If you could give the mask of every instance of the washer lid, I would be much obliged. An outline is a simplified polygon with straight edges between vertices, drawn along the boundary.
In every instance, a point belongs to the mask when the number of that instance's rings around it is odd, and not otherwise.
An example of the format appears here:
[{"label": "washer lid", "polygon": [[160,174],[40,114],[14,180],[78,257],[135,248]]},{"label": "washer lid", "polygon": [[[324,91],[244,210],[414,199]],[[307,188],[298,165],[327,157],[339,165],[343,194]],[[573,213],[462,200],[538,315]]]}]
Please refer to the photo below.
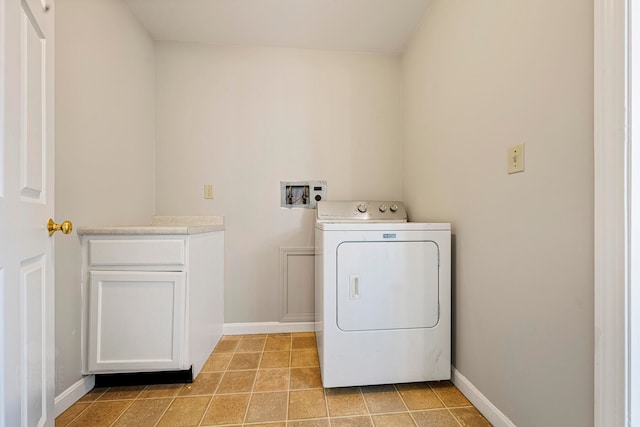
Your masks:
[{"label": "washer lid", "polygon": [[407,222],[407,213],[403,202],[397,201],[320,201],[317,205],[317,222],[324,222]]}]

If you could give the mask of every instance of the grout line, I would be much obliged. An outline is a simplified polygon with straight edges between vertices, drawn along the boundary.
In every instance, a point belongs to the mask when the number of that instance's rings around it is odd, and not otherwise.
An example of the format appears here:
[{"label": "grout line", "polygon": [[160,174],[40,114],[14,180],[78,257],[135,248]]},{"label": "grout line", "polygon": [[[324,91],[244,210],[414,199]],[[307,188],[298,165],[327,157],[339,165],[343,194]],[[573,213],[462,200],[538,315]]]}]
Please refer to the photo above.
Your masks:
[{"label": "grout line", "polygon": [[158,425],[166,413],[167,413],[169,409],[173,404],[174,403],[179,392],[177,394],[171,398],[171,400],[167,406],[162,412],[158,420],[154,425],[154,427]]},{"label": "grout line", "polygon": [[88,403],[87,407],[81,411],[73,418],[66,424],[68,425],[72,424],[80,415],[89,409],[96,401],[90,401],[88,402],[79,402],[82,403]]},{"label": "grout line", "polygon": [[285,420],[285,425],[289,425],[289,408],[291,388],[292,372],[292,366],[293,344],[293,334],[291,334],[289,344],[289,361],[288,365],[289,375],[289,379],[287,387],[286,407]]},{"label": "grout line", "polygon": [[198,424],[198,426],[200,426],[204,420],[213,402],[213,399],[224,376],[222,373],[217,384],[216,385],[214,390],[204,411]]},{"label": "grout line", "polygon": [[201,417],[197,425],[200,426],[204,420],[205,417],[209,408],[211,405],[213,398],[214,395],[210,395],[208,404],[206,406],[205,410],[201,416]]},{"label": "grout line", "polygon": [[[242,424],[245,425],[251,403],[253,399],[254,393],[254,389],[257,381],[258,375],[258,369],[255,370],[256,373],[254,377],[254,380],[249,394],[249,400],[246,407],[244,416]],[[258,368],[262,360],[262,357],[263,353],[261,353],[259,362],[258,363]],[[266,338],[265,340],[265,346],[266,344]],[[264,350],[264,345],[263,348]]]},{"label": "grout line", "polygon": [[408,407],[407,402],[406,402],[397,386],[397,384],[394,384],[393,386],[401,400],[402,403],[415,425],[418,426],[418,422],[417,421],[411,412],[411,411]]},{"label": "grout line", "polygon": [[358,387],[359,390],[367,411],[367,414],[370,420],[372,426],[375,426],[369,406],[365,398],[364,394],[363,387]]},{"label": "grout line", "polygon": [[129,404],[123,409],[115,420],[110,424],[108,425],[113,426],[133,404],[134,401],[135,403],[135,399],[133,400],[131,400]]},{"label": "grout line", "polygon": [[326,415],[328,419],[329,417],[329,424],[331,424],[330,417],[331,419],[330,413],[327,394],[327,389],[323,387],[323,394],[325,403]]},{"label": "grout line", "polygon": [[158,425],[169,409],[174,403],[179,395],[181,389],[182,390],[183,389],[186,383],[175,383],[178,384],[182,384],[181,386],[176,392],[173,396],[168,396],[165,398],[170,398],[171,400],[164,410],[162,412],[158,420],[154,425],[154,427]]},{"label": "grout line", "polygon": [[447,409],[454,419],[459,425],[459,426],[463,427],[463,425],[459,419],[453,413],[450,408],[447,407]]},{"label": "grout line", "polygon": [[[98,401],[98,399],[105,395],[112,387],[108,387],[98,396],[96,396],[95,400],[89,403],[89,405],[71,420],[69,424],[73,423],[80,415],[92,406],[94,406]],[[131,403],[125,407],[115,420],[110,424],[113,425],[131,405]],[[99,402],[115,402],[123,400],[125,401],[132,400],[136,400],[135,399],[118,399],[102,400]]]},{"label": "grout line", "polygon": [[[431,390],[442,403],[449,413],[458,424],[460,427],[464,427],[460,421],[451,410],[451,408],[445,402],[435,389],[436,388],[432,387],[430,382],[427,382],[427,384]],[[455,390],[459,389],[452,383],[451,385],[457,389]]]},{"label": "grout line", "polygon": [[442,403],[443,405],[447,410],[460,427],[463,427],[462,423],[458,420],[458,418],[454,415],[449,407],[444,401],[438,393],[432,386],[430,382],[427,382],[427,383],[429,387],[436,396]]}]

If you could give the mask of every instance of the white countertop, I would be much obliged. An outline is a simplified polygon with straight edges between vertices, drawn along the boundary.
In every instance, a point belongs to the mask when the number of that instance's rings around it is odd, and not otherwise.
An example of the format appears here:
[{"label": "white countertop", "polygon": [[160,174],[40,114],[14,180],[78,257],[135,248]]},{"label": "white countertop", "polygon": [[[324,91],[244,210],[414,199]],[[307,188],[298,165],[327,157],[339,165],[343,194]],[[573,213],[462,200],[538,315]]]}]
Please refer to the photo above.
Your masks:
[{"label": "white countertop", "polygon": [[220,231],[224,230],[224,216],[154,216],[150,225],[133,225],[111,226],[85,226],[77,228],[77,235],[186,235],[197,234]]}]

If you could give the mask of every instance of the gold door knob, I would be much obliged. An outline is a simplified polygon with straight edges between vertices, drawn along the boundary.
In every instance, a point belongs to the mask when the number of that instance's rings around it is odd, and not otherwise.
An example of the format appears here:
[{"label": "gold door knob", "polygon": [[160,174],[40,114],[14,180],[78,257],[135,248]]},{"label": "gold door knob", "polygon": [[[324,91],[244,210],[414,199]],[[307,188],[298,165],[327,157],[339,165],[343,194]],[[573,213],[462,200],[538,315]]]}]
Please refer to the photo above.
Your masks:
[{"label": "gold door knob", "polygon": [[72,230],[72,223],[69,221],[65,221],[61,224],[56,224],[53,219],[50,218],[48,221],[48,226],[49,236],[52,236],[55,232],[60,230],[61,231],[65,234],[69,234]]}]

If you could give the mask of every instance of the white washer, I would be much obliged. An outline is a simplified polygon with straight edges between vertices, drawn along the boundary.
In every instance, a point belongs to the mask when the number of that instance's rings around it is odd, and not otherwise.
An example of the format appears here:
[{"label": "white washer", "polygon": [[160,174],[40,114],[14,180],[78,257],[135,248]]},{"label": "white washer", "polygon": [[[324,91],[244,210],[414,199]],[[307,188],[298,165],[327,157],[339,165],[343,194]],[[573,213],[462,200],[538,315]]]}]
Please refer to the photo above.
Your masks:
[{"label": "white washer", "polygon": [[449,223],[408,223],[404,205],[400,202],[378,202],[356,201],[342,202],[324,201],[318,203],[315,231],[316,253],[315,301],[316,307],[315,326],[323,385],[328,388],[335,387],[443,380],[450,378],[451,331],[450,274],[451,267],[450,254],[451,231]]}]

